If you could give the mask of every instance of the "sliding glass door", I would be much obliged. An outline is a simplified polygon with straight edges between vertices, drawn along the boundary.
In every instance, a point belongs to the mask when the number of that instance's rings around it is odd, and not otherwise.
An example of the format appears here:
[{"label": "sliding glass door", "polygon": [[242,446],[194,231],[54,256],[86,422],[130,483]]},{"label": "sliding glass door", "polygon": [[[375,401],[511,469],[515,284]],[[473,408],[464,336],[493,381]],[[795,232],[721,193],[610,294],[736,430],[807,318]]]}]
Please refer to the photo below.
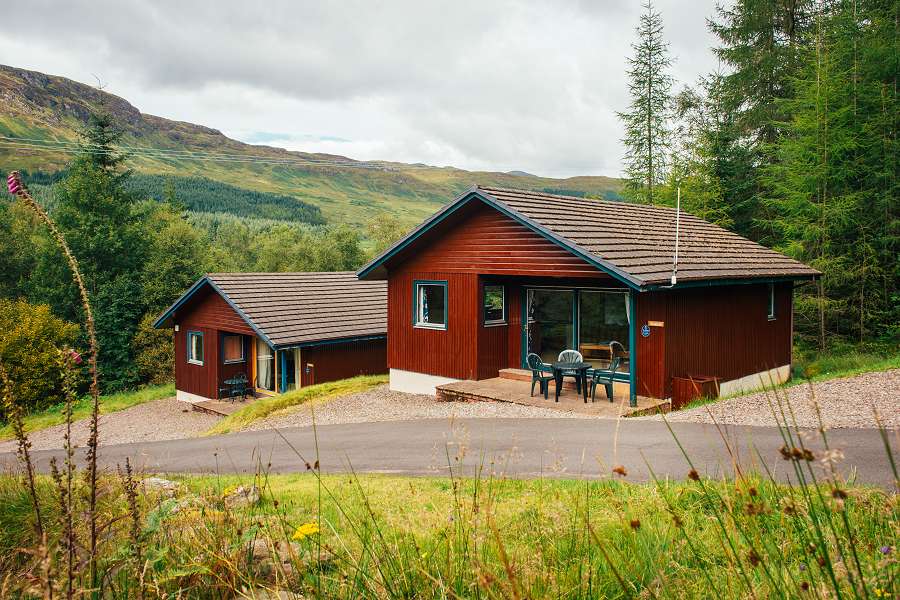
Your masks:
[{"label": "sliding glass door", "polygon": [[260,389],[275,392],[274,369],[274,352],[262,339],[256,338],[256,387]]},{"label": "sliding glass door", "polygon": [[574,306],[575,292],[571,290],[539,289],[528,289],[527,294],[527,352],[539,355],[544,362],[549,363],[556,361],[560,352],[564,350],[574,348],[575,333],[574,318]]},{"label": "sliding glass door", "polygon": [[597,368],[607,369],[614,355],[621,357],[618,372],[628,373],[629,367],[629,328],[630,318],[627,292],[583,289],[551,289],[533,288],[526,291],[526,310],[527,322],[525,346],[527,353],[536,353],[547,363],[556,361],[560,352],[567,349],[577,349],[587,361]]}]

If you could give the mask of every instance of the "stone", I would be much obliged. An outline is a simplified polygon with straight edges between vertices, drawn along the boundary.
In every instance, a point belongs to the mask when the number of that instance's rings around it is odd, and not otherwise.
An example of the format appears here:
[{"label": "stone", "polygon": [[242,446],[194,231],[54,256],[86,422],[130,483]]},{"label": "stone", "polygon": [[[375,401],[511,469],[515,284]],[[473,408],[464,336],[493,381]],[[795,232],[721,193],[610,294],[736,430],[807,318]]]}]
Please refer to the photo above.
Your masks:
[{"label": "stone", "polygon": [[177,491],[180,485],[179,483],[159,477],[154,476],[143,479],[142,483],[146,489],[147,488],[164,492],[170,495],[174,495]]},{"label": "stone", "polygon": [[255,484],[249,487],[241,485],[223,498],[226,507],[231,508],[237,508],[241,507],[252,506],[259,502],[260,498],[259,490]]}]

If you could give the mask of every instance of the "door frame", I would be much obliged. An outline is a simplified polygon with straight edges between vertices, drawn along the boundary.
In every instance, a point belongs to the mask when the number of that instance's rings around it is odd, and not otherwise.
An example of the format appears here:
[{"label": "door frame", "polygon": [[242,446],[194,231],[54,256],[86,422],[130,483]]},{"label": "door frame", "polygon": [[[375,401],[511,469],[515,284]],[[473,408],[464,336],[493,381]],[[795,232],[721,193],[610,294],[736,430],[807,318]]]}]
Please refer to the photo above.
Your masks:
[{"label": "door frame", "polygon": [[630,400],[629,404],[633,407],[637,405],[636,366],[637,359],[636,344],[636,311],[635,292],[629,289],[588,286],[568,286],[534,285],[521,284],[521,319],[522,323],[520,361],[522,368],[527,368],[528,340],[528,326],[529,290],[553,290],[573,292],[572,308],[573,316],[573,343],[577,348],[580,338],[580,292],[609,292],[627,295],[629,314],[628,332],[629,336],[629,373],[614,374],[615,381],[630,383]]}]

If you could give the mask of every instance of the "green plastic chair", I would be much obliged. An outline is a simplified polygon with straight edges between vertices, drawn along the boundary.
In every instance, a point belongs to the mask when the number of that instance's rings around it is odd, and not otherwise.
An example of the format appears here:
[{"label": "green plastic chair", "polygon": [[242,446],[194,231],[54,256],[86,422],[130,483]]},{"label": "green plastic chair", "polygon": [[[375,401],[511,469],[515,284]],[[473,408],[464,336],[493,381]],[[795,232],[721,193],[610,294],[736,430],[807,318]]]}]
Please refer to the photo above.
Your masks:
[{"label": "green plastic chair", "polygon": [[549,382],[554,380],[553,375],[548,372],[549,368],[536,353],[529,353],[526,359],[526,363],[532,374],[531,389],[530,396],[533,396],[535,383],[540,383],[540,390],[544,395],[547,400],[549,396]]},{"label": "green plastic chair", "polygon": [[609,370],[594,370],[592,376],[588,382],[590,389],[591,401],[594,402],[596,388],[600,385],[604,386],[609,402],[613,402],[613,391],[614,375],[621,363],[622,357],[617,356],[612,359]]},{"label": "green plastic chair", "polygon": [[[561,352],[558,356],[558,362],[564,362],[579,363],[584,361],[582,354],[576,350],[568,349]],[[563,370],[561,374],[563,378],[568,377],[574,378],[576,385],[576,390],[580,395],[582,383],[580,372],[572,370]]]}]

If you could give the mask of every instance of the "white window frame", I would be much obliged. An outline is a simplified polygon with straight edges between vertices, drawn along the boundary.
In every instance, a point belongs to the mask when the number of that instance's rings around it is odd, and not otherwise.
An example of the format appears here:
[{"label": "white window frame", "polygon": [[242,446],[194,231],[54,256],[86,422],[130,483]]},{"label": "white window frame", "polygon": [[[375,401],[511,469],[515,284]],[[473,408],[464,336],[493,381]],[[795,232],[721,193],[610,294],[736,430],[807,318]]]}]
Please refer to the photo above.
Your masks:
[{"label": "white window frame", "polygon": [[[419,328],[439,330],[446,330],[448,326],[449,316],[448,285],[448,281],[416,281],[414,284],[414,327]],[[444,299],[444,323],[439,323],[429,322],[424,320],[423,307],[424,290],[425,286],[441,287]]]},{"label": "white window frame", "polygon": [[776,320],[775,286],[774,283],[768,283],[768,313],[767,317],[769,321]]},{"label": "white window frame", "polygon": [[[505,285],[499,284],[487,284],[483,286],[482,301],[482,318],[484,326],[492,326],[507,325],[507,311],[505,297]],[[485,316],[487,292],[488,294],[488,288],[499,288],[501,295],[501,319],[486,320]]]},{"label": "white window frame", "polygon": [[[187,362],[194,365],[203,366],[204,362],[203,358],[205,354],[204,332],[200,331],[189,331],[186,333],[187,349]],[[192,357],[193,353],[193,347],[192,338],[195,337],[199,337],[200,341],[200,359],[196,359]]]}]

